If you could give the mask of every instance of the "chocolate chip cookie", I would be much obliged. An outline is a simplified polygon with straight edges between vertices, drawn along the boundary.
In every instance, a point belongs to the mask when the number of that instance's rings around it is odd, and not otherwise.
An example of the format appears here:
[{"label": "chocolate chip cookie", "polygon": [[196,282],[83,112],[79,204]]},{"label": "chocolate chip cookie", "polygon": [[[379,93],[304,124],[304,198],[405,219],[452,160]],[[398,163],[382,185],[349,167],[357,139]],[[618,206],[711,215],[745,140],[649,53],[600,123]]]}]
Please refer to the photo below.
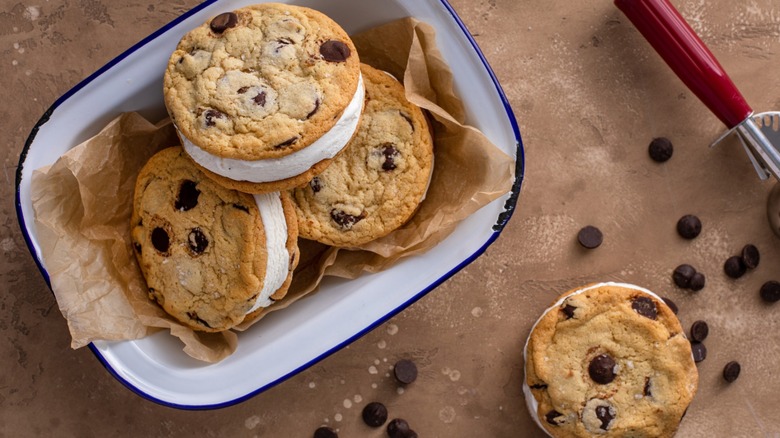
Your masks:
[{"label": "chocolate chip cookie", "polygon": [[136,183],[131,228],[131,234],[135,254],[147,284],[150,299],[156,301],[165,311],[190,328],[201,331],[214,332],[229,329],[285,295],[298,258],[297,239],[297,221],[289,195],[274,193],[254,196],[223,187],[210,179],[191,161],[179,146],[160,151],[152,157],[142,169]]},{"label": "chocolate chip cookie", "polygon": [[171,56],[164,76],[164,93],[166,105],[187,153],[216,180],[225,186],[252,193],[263,193],[290,188],[307,181],[327,167],[328,162],[342,150],[354,133],[362,111],[363,89],[358,55],[347,33],[326,15],[308,8],[274,3],[263,3],[220,14],[185,35]]},{"label": "chocolate chip cookie", "polygon": [[336,158],[328,169],[307,184],[294,190],[293,195],[297,210],[301,237],[336,246],[357,246],[386,235],[408,221],[424,198],[431,176],[433,165],[433,143],[426,119],[421,109],[406,100],[403,85],[390,75],[363,64],[362,71],[366,86],[366,101],[364,113],[357,133],[342,155]]},{"label": "chocolate chip cookie", "polygon": [[646,289],[623,283],[601,283],[568,292],[543,314],[533,328],[525,347],[525,373],[524,391],[527,404],[533,418],[550,436],[559,437],[625,436],[658,437],[672,437],[697,389],[698,375],[691,351],[691,347],[677,318],[661,298]]}]

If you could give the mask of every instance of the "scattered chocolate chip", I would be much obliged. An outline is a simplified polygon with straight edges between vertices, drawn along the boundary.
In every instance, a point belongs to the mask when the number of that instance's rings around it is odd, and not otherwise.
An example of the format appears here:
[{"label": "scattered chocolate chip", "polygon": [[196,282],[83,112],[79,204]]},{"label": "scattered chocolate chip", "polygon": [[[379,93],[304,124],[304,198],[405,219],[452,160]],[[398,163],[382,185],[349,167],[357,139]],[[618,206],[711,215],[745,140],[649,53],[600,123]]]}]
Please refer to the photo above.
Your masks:
[{"label": "scattered chocolate chip", "polygon": [[566,319],[571,319],[574,317],[574,313],[577,308],[576,307],[569,304],[566,304],[565,306],[561,308],[561,311],[566,315]]},{"label": "scattered chocolate chip", "polygon": [[702,229],[702,224],[700,220],[697,216],[688,214],[682,217],[678,220],[677,225],[677,231],[680,236],[686,239],[693,239],[697,237],[700,233]]},{"label": "scattered chocolate chip", "polygon": [[653,320],[657,319],[657,308],[654,300],[648,297],[642,296],[635,296],[632,301],[632,309],[641,315],[648,318]]},{"label": "scattered chocolate chip", "polygon": [[371,402],[365,406],[362,412],[362,419],[369,427],[380,427],[387,421],[388,415],[387,409],[381,402]]},{"label": "scattered chocolate chip", "polygon": [[265,106],[266,102],[267,93],[264,91],[262,91],[259,93],[252,99],[255,104],[261,106]]},{"label": "scattered chocolate chip", "polygon": [[157,227],[152,232],[151,239],[152,243],[156,250],[163,254],[167,254],[169,249],[170,239],[167,231],[163,228]]},{"label": "scattered chocolate chip", "polygon": [[204,117],[206,126],[211,127],[216,126],[215,119],[222,119],[226,117],[226,114],[214,109],[210,109],[205,111]]},{"label": "scattered chocolate chip", "polygon": [[232,206],[237,209],[238,209],[247,213],[249,213],[249,208],[245,206],[238,204],[233,203]]},{"label": "scattered chocolate chip", "polygon": [[199,196],[201,192],[197,188],[197,183],[190,180],[184,180],[180,185],[178,195],[175,204],[175,209],[181,211],[187,211],[197,206]]},{"label": "scattered chocolate chip", "polygon": [[691,346],[693,358],[696,363],[701,362],[706,359],[707,354],[707,350],[704,344],[699,342],[691,342]]},{"label": "scattered chocolate chip", "polygon": [[382,153],[385,159],[382,165],[382,169],[386,171],[391,171],[396,169],[395,159],[400,154],[393,144],[389,143],[382,144]]},{"label": "scattered chocolate chip", "polygon": [[659,137],[653,139],[649,145],[648,150],[650,156],[654,161],[659,162],[666,162],[672,157],[673,153],[673,145],[669,139],[664,137]]},{"label": "scattered chocolate chip", "polygon": [[296,136],[287,140],[286,140],[281,143],[273,147],[276,149],[280,149],[294,144],[298,141],[299,137]]},{"label": "scattered chocolate chip", "polygon": [[610,406],[597,406],[595,410],[596,416],[601,422],[600,428],[605,431],[608,430],[612,422],[615,418],[616,414],[614,407]]},{"label": "scattered chocolate chip", "polygon": [[708,325],[705,321],[699,320],[693,323],[690,330],[690,337],[692,341],[697,342],[703,342],[707,338],[709,331]]},{"label": "scattered chocolate chip", "polygon": [[322,426],[316,429],[314,433],[313,438],[338,438],[338,435],[335,430],[326,426]]},{"label": "scattered chocolate chip", "polygon": [[358,222],[365,218],[365,214],[361,213],[359,216],[355,216],[345,213],[344,211],[333,209],[330,213],[332,220],[344,230],[349,230]]},{"label": "scattered chocolate chip", "polygon": [[692,278],[696,273],[696,269],[688,264],[680,264],[674,271],[672,277],[675,284],[679,287],[684,289],[689,287]]},{"label": "scattered chocolate chip", "polygon": [[318,97],[315,101],[315,105],[313,110],[309,113],[307,115],[305,118],[307,120],[311,118],[318,110],[320,106],[321,102],[319,98]]},{"label": "scattered chocolate chip", "polygon": [[768,281],[763,284],[760,290],[760,295],[764,301],[773,303],[780,301],[780,282],[774,281]]},{"label": "scattered chocolate chip", "polygon": [[399,418],[395,418],[389,422],[386,429],[387,433],[390,438],[407,438],[408,434],[411,430],[407,421]]},{"label": "scattered chocolate chip", "polygon": [[238,95],[239,94],[243,94],[246,93],[249,89],[251,87],[245,86],[241,87],[237,90]]},{"label": "scattered chocolate chip", "polygon": [[651,381],[650,377],[646,377],[645,385],[644,386],[643,391],[643,395],[647,397],[652,397],[651,385]]},{"label": "scattered chocolate chip", "polygon": [[594,249],[598,247],[602,244],[603,240],[603,235],[601,231],[597,228],[589,225],[584,227],[579,231],[578,236],[578,242],[585,248],[590,249]]},{"label": "scattered chocolate chip", "polygon": [[333,40],[329,40],[321,45],[320,49],[320,53],[325,60],[331,62],[343,62],[347,60],[351,54],[350,48],[344,42]]},{"label": "scattered chocolate chip", "polygon": [[395,378],[402,384],[409,384],[415,381],[417,377],[418,371],[415,363],[410,360],[406,359],[402,359],[395,363],[393,370]]},{"label": "scattered chocolate chip", "polygon": [[689,288],[694,291],[699,291],[703,289],[706,283],[706,279],[704,275],[700,272],[696,272],[691,278],[690,285],[689,283]]},{"label": "scattered chocolate chip", "polygon": [[556,419],[561,417],[563,414],[555,410],[552,410],[545,415],[545,420],[546,418],[547,423],[557,426],[561,424],[561,422],[560,421],[556,421]]},{"label": "scattered chocolate chip", "polygon": [[736,361],[732,361],[727,363],[724,367],[723,372],[723,377],[728,383],[732,383],[738,378],[741,371],[741,365]]},{"label": "scattered chocolate chip", "polygon": [[214,32],[220,34],[229,28],[235,27],[238,22],[238,18],[236,14],[232,12],[228,12],[215,16],[210,23],[210,29]]},{"label": "scattered chocolate chip", "polygon": [[662,299],[666,305],[670,308],[675,315],[677,315],[679,311],[678,307],[672,300],[667,297],[662,297]]},{"label": "scattered chocolate chip", "polygon": [[322,189],[321,181],[318,177],[314,177],[310,182],[309,184],[313,192],[316,193],[320,192]]},{"label": "scattered chocolate chip", "polygon": [[724,272],[730,277],[734,279],[738,279],[744,275],[746,271],[746,268],[743,262],[742,257],[738,256],[733,256],[728,258],[724,264]]},{"label": "scattered chocolate chip", "polygon": [[195,255],[200,255],[205,251],[208,246],[209,242],[207,238],[203,232],[199,228],[195,228],[190,231],[188,238],[188,243],[190,251]]},{"label": "scattered chocolate chip", "polygon": [[597,383],[602,384],[607,384],[613,381],[616,375],[615,373],[616,363],[612,357],[606,354],[600,354],[592,359],[589,365],[588,370],[591,379]]},{"label": "scattered chocolate chip", "polygon": [[759,265],[760,259],[760,253],[757,247],[751,244],[746,244],[743,248],[741,253],[742,261],[747,269],[755,269]]},{"label": "scattered chocolate chip", "polygon": [[189,318],[206,327],[211,328],[212,328],[207,321],[204,320],[200,318],[196,312],[187,312],[186,314]]}]

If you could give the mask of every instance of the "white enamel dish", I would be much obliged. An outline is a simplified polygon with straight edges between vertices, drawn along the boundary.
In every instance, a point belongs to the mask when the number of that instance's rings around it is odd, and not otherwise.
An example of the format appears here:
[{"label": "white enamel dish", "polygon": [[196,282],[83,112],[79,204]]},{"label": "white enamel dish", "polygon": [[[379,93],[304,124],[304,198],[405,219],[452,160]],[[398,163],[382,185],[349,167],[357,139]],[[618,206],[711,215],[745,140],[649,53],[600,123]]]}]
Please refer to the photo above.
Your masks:
[{"label": "white enamel dish", "polygon": [[[181,351],[181,343],[164,331],[137,341],[95,342],[89,346],[110,373],[135,393],[164,405],[184,409],[209,409],[232,405],[268,389],[335,352],[416,301],[478,257],[495,240],[513,213],[522,180],[524,165],[522,143],[513,112],[496,79],[474,40],[446,0],[306,0],[290,2],[317,9],[337,20],[350,34],[409,15],[435,26],[438,46],[454,71],[456,90],[466,105],[468,123],[483,131],[494,144],[516,159],[516,179],[513,190],[470,216],[445,240],[425,254],[410,257],[383,272],[348,281],[325,279],[319,292],[299,301],[283,311],[273,313],[239,336],[237,352],[221,362],[210,365],[194,360]],[[34,127],[21,154],[16,181],[16,202],[18,219],[29,248],[47,282],[49,278],[41,254],[34,225],[29,183],[34,169],[53,163],[61,154],[97,133],[105,124],[123,112],[136,111],[154,122],[166,116],[162,96],[162,77],[169,56],[183,34],[217,14],[257,2],[252,0],[210,0],[201,4],[129,49],[58,99]]]}]

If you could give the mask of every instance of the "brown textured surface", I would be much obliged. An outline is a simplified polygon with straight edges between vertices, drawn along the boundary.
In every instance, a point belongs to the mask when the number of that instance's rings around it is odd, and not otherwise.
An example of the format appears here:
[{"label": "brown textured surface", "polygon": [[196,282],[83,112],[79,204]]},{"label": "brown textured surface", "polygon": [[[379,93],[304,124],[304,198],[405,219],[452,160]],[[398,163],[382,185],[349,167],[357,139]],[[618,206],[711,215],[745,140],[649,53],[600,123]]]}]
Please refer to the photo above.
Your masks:
[{"label": "brown textured surface", "polygon": [[[451,1],[493,65],[517,114],[527,152],[527,175],[518,211],[500,238],[481,258],[414,305],[350,346],[284,383],[237,406],[211,412],[185,412],[164,408],[139,398],[111,377],[87,349],[71,351],[66,324],[27,250],[16,222],[13,201],[14,171],[26,137],[42,113],[59,96],[122,51],[189,8],[196,2],[115,2],[92,0],[54,0],[31,3],[2,0],[0,14],[1,71],[5,86],[0,125],[6,139],[1,152],[6,183],[1,187],[0,332],[0,436],[309,436],[325,420],[341,430],[341,437],[384,435],[361,424],[360,409],[371,400],[384,401],[392,417],[404,417],[421,436],[541,437],[526,412],[522,394],[522,344],[533,322],[559,292],[591,281],[622,280],[645,286],[676,300],[684,328],[700,318],[709,322],[708,358],[700,364],[700,389],[679,431],[681,437],[779,436],[780,380],[775,376],[780,358],[780,304],[765,306],[757,297],[761,283],[780,276],[780,240],[772,234],[766,219],[766,196],[773,183],[759,183],[740,147],[732,141],[712,150],[706,147],[723,130],[719,122],[671,73],[609,1],[579,2],[528,0]],[[780,92],[773,69],[780,61],[780,6],[773,0],[742,1],[674,1],[715,53],[753,107],[760,111],[780,108]],[[722,262],[751,241],[762,251],[761,265],[736,282],[723,275]],[[697,294],[675,289],[670,271],[686,261],[707,275],[707,286]],[[384,370],[402,356],[415,359],[421,374],[401,394]],[[677,148],[670,162],[660,165],[649,160],[646,149],[651,138],[661,134],[671,138]],[[680,239],[673,228],[678,218],[687,213],[697,214],[705,225],[701,236],[691,242]],[[577,246],[576,232],[588,223],[604,231],[604,245],[588,253]],[[742,362],[742,374],[731,386],[722,382],[721,370],[730,359]]]}]

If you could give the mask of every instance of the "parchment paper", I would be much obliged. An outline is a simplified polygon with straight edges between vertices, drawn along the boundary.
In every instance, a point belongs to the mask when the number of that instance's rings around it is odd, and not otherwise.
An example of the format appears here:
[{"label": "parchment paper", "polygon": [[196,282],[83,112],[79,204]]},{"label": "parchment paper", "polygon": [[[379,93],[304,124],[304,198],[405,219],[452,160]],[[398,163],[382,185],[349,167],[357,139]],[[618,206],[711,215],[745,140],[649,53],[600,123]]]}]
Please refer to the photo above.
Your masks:
[{"label": "parchment paper", "polygon": [[[96,136],[66,153],[54,165],[34,171],[31,185],[36,227],[45,265],[50,275],[52,288],[71,332],[73,348],[79,348],[95,340],[127,340],[141,338],[164,328],[183,342],[185,353],[201,361],[216,362],[230,355],[237,347],[237,335],[231,331],[215,334],[196,333],[172,319],[147,297],[146,286],[131,249],[129,223],[135,179],[141,167],[158,150],[178,143],[173,127],[167,119],[155,125],[129,112],[116,118]],[[324,275],[353,278],[364,272],[375,272],[389,267],[400,258],[426,251],[444,239],[461,220],[511,189],[514,177],[514,161],[474,128],[466,126],[463,105],[453,90],[452,73],[435,44],[435,31],[430,25],[408,18],[384,25],[353,37],[362,61],[403,79],[408,99],[429,112],[434,134],[435,164],[431,183],[426,198],[410,222],[386,237],[357,248],[337,249],[304,240],[300,241],[302,256],[287,297],[267,309],[265,313],[283,309],[315,290]],[[256,322],[259,318],[236,328],[243,331]]]}]

